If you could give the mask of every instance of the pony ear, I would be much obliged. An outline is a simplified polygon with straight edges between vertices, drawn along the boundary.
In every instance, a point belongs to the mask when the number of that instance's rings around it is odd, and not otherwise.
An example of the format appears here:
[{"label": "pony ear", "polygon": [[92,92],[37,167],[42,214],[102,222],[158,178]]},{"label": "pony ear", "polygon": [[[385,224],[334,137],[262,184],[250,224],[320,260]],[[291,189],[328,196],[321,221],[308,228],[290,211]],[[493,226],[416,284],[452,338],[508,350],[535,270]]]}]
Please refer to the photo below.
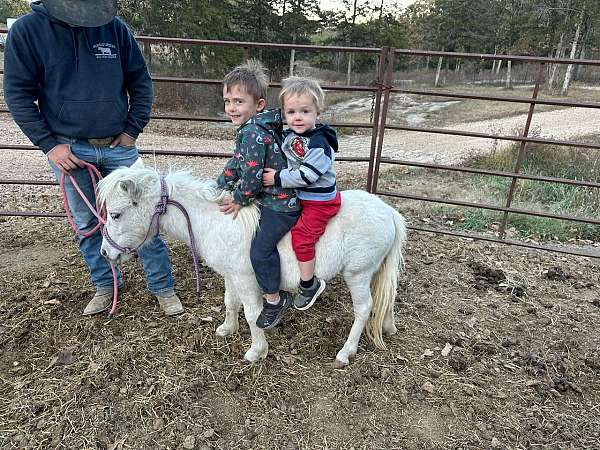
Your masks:
[{"label": "pony ear", "polygon": [[140,199],[142,193],[140,188],[135,184],[133,180],[123,180],[119,182],[120,188],[126,193],[128,194],[131,199],[133,203],[137,203]]},{"label": "pony ear", "polygon": [[141,158],[139,158],[129,167],[132,168],[143,168],[145,167],[143,162]]}]

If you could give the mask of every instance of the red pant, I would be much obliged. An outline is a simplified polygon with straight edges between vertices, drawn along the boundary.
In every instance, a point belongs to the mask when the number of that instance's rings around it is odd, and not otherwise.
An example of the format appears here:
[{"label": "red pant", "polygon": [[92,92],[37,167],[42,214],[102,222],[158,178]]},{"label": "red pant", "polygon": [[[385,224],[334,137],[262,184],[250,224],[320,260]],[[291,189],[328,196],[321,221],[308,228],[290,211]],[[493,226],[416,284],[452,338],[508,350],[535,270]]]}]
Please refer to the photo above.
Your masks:
[{"label": "red pant", "polygon": [[327,224],[331,218],[337,214],[341,206],[341,197],[339,191],[334,199],[327,201],[299,200],[302,207],[300,218],[291,230],[292,240],[292,245],[297,258],[301,262],[306,262],[312,260],[315,256],[315,246],[321,236],[324,234]]}]

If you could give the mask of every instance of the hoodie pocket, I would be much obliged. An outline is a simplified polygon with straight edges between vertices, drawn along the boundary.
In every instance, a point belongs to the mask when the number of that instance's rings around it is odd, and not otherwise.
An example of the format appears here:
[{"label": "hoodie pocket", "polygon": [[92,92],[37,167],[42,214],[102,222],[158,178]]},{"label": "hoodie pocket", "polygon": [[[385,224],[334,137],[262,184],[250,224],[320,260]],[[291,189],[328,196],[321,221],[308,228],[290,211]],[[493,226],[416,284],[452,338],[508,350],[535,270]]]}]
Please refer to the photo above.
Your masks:
[{"label": "hoodie pocket", "polygon": [[124,125],[127,116],[125,112],[119,110],[114,100],[96,100],[90,101],[66,100],[63,104],[59,113],[59,121],[68,126],[73,126],[83,130],[96,130],[89,136],[98,136],[105,132],[107,136],[121,131]]}]

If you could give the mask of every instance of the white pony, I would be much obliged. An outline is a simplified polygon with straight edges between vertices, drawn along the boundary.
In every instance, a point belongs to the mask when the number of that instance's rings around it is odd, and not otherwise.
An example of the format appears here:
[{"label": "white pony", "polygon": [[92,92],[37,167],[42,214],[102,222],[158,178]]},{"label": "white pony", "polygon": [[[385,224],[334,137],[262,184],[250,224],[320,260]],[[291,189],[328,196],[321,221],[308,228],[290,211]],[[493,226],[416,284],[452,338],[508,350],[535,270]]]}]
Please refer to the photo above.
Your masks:
[{"label": "white pony", "polygon": [[[399,271],[403,263],[402,251],[406,236],[405,220],[397,211],[372,194],[357,190],[342,191],[342,208],[330,222],[316,249],[316,276],[328,280],[341,272],[351,293],[355,318],[347,340],[336,356],[336,367],[345,366],[356,353],[363,329],[367,326],[367,334],[377,348],[385,348],[381,333],[394,334],[396,330],[393,314]],[[219,212],[219,203],[228,193],[221,191],[214,181],[196,179],[186,171],[171,171],[165,178],[169,198],[183,205],[189,214],[199,256],[225,280],[225,320],[216,330],[217,335],[226,336],[237,332],[239,311],[242,305],[251,333],[251,346],[243,358],[253,363],[268,356],[268,345],[263,330],[257,327],[255,322],[262,309],[262,298],[250,261],[250,244],[259,222],[259,210],[255,206],[242,208],[237,219]],[[190,244],[186,219],[178,209],[170,206],[160,220],[159,231],[151,220],[155,207],[159,203],[161,190],[160,173],[137,164],[131,167],[115,170],[99,183],[98,202],[106,206],[108,214],[106,229],[108,234],[119,247],[137,248],[158,232]],[[289,232],[278,245],[281,258],[282,289],[295,291],[299,278],[299,271]],[[123,260],[127,257],[104,238],[101,253],[113,261]]]}]

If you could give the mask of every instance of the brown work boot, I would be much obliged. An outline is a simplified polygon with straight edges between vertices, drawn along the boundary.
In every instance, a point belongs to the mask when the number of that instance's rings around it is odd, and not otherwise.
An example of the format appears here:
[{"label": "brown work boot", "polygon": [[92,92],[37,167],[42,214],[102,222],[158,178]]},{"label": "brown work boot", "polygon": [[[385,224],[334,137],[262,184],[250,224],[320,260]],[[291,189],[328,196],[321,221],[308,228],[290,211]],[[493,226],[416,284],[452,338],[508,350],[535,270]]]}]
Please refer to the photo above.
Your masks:
[{"label": "brown work boot", "polygon": [[165,315],[170,316],[176,315],[180,314],[184,312],[184,308],[175,292],[173,292],[164,296],[160,294],[156,294],[159,303]]},{"label": "brown work boot", "polygon": [[108,309],[112,305],[113,299],[113,291],[100,293],[96,292],[94,296],[87,305],[83,311],[83,316],[96,314],[104,311]]},{"label": "brown work boot", "polygon": [[[108,309],[112,306],[113,298],[113,293],[112,288],[110,291],[106,291],[96,292],[94,296],[86,306],[82,314],[83,316],[89,315],[93,315],[104,311]],[[118,300],[126,291],[126,285],[124,284],[118,287]]]}]

